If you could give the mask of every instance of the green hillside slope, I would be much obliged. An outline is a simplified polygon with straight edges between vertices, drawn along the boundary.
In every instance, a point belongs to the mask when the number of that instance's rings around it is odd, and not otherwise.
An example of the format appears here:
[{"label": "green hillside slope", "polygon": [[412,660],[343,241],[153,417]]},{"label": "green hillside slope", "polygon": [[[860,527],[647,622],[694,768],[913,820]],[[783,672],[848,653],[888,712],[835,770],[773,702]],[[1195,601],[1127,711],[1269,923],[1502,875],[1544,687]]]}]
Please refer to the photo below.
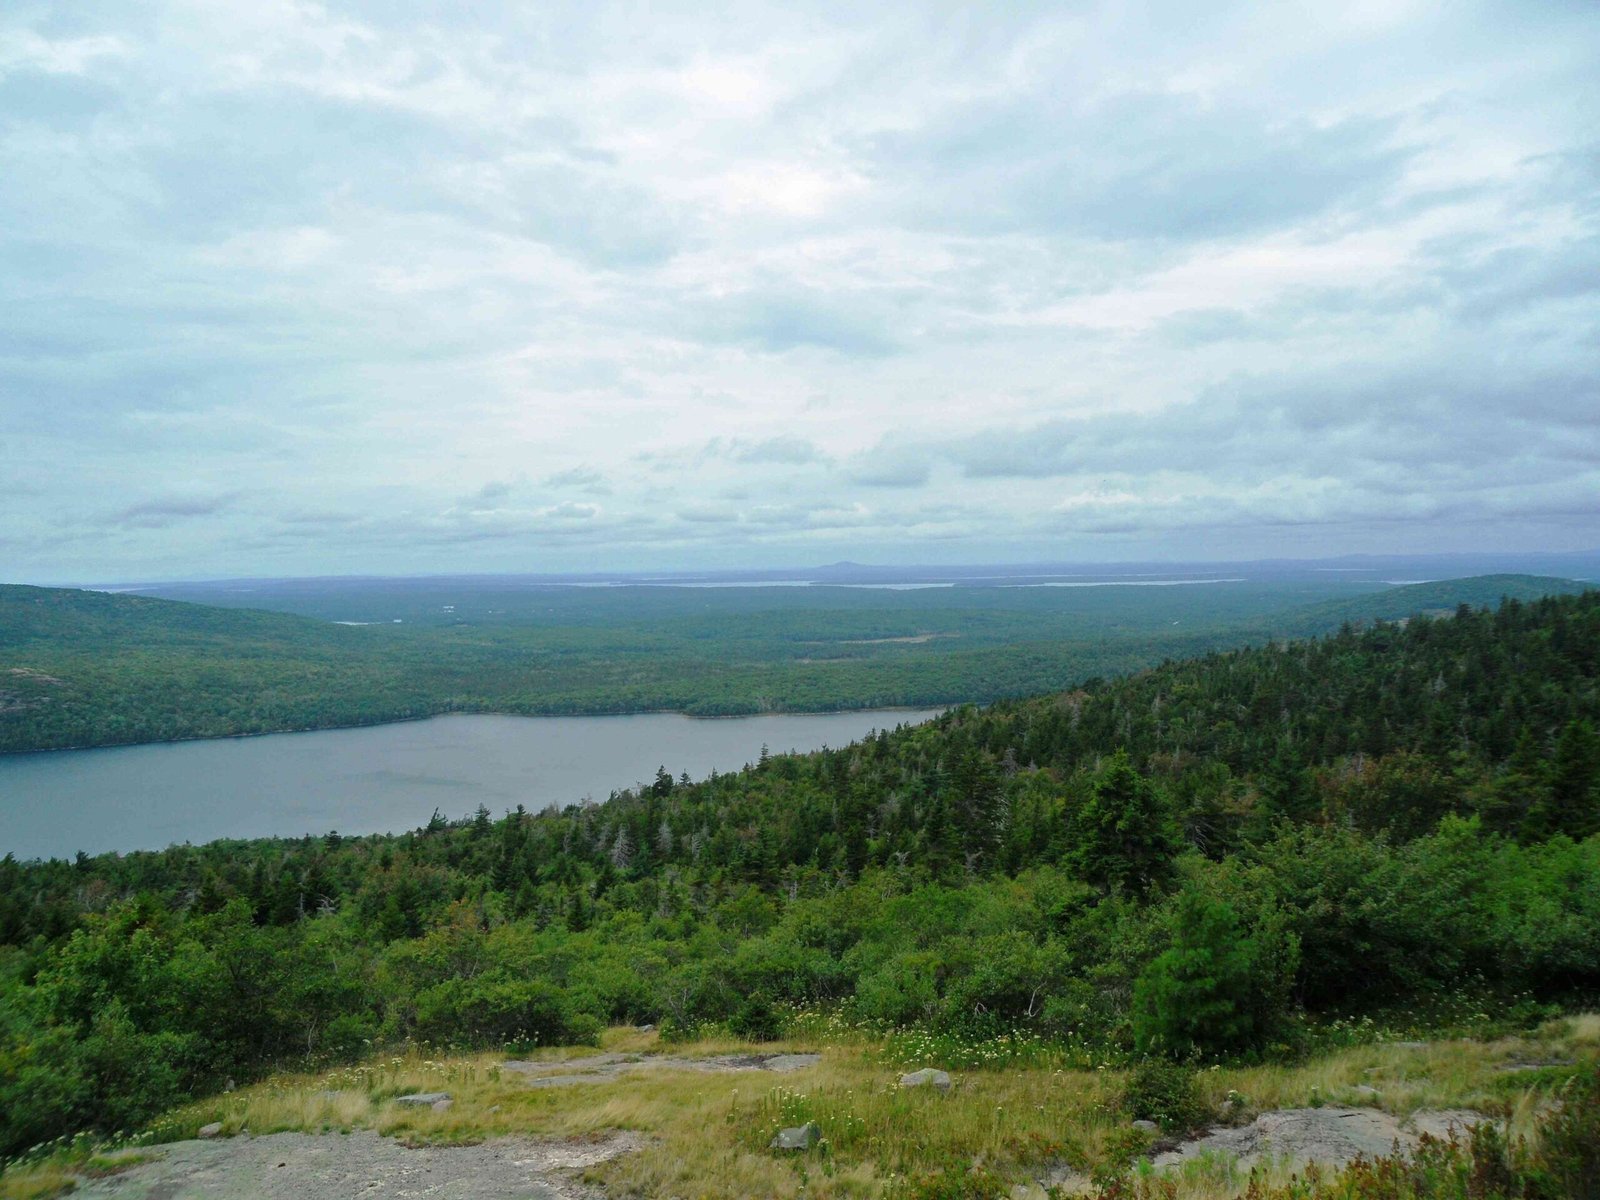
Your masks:
[{"label": "green hillside slope", "polygon": [[1256,584],[1064,589],[980,588],[893,593],[838,589],[607,589],[591,604],[580,589],[545,589],[548,606],[524,603],[517,621],[344,625],[292,615],[67,589],[0,587],[0,752],[101,745],[367,724],[455,711],[561,714],[673,710],[704,715],[984,702],[1055,689],[1094,677],[1122,675],[1174,658],[1286,636],[1325,632],[1344,623],[1572,590],[1569,580],[1493,576],[1392,589],[1333,601],[1304,585]]}]

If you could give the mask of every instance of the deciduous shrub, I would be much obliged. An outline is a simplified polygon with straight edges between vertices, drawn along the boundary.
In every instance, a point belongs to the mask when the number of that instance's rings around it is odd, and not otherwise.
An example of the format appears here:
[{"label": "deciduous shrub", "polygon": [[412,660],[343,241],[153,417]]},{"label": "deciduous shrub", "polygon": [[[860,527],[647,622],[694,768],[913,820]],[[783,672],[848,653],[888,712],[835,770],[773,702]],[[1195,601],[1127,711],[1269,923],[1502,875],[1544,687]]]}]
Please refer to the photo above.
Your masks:
[{"label": "deciduous shrub", "polygon": [[1159,1058],[1149,1058],[1140,1063],[1132,1073],[1122,1098],[1122,1107],[1132,1119],[1153,1121],[1169,1132],[1186,1131],[1206,1123],[1211,1115],[1197,1089],[1194,1069]]},{"label": "deciduous shrub", "polygon": [[754,1041],[773,1041],[779,1037],[781,1024],[780,1018],[771,1001],[764,994],[756,993],[741,1001],[727,1021],[730,1032],[739,1037]]},{"label": "deciduous shrub", "polygon": [[544,1045],[595,1042],[600,1024],[592,1015],[571,1011],[561,990],[541,980],[491,979],[450,979],[422,991],[416,998],[418,1031],[424,1038],[456,1043],[495,1042],[510,1044]]}]

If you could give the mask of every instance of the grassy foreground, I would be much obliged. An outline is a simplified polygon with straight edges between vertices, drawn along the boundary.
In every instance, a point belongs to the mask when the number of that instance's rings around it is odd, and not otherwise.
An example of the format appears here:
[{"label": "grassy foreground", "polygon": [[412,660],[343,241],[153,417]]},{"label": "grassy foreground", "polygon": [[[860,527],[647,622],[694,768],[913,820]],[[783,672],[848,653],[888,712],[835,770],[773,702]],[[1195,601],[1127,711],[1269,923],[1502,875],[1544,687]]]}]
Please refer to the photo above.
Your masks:
[{"label": "grassy foreground", "polygon": [[[202,1125],[220,1120],[225,1136],[290,1131],[333,1133],[366,1127],[411,1143],[469,1144],[505,1135],[584,1139],[623,1129],[645,1135],[645,1148],[594,1169],[587,1178],[615,1197],[933,1197],[993,1194],[1019,1186],[1043,1197],[1038,1180],[1050,1165],[1063,1163],[1104,1182],[1129,1169],[1136,1178],[1148,1138],[1134,1129],[1122,1102],[1128,1072],[1108,1066],[1087,1070],[1036,1058],[1026,1066],[956,1072],[949,1094],[896,1086],[903,1066],[886,1063],[882,1042],[849,1036],[762,1045],[715,1039],[664,1048],[653,1035],[619,1027],[603,1034],[602,1049],[622,1054],[694,1056],[735,1052],[822,1050],[818,1066],[786,1075],[655,1069],[573,1086],[531,1089],[522,1075],[501,1070],[504,1054],[428,1057],[414,1051],[319,1075],[285,1075],[174,1111],[131,1140],[132,1151],[71,1144],[15,1165],[0,1177],[0,1200],[65,1195],[78,1179],[108,1173],[156,1151],[136,1148],[193,1136]],[[1401,1118],[1419,1108],[1471,1108],[1506,1121],[1511,1138],[1536,1135],[1536,1118],[1574,1069],[1565,1065],[1506,1070],[1512,1064],[1591,1063],[1600,1058],[1600,1013],[1551,1021],[1533,1033],[1489,1041],[1368,1044],[1335,1051],[1297,1065],[1211,1068],[1198,1076],[1200,1099],[1216,1120],[1240,1124],[1269,1109],[1331,1104],[1380,1107]],[[1250,1180],[1228,1161],[1194,1163],[1173,1179],[1175,1200],[1218,1200],[1243,1192]],[[817,1121],[825,1140],[809,1154],[781,1154],[766,1148],[776,1128]],[[400,1107],[393,1098],[415,1091],[448,1091],[455,1103],[444,1113]],[[595,1052],[588,1047],[540,1051],[550,1063]],[[1284,1165],[1259,1179],[1268,1187],[1287,1183],[1292,1172]]]}]

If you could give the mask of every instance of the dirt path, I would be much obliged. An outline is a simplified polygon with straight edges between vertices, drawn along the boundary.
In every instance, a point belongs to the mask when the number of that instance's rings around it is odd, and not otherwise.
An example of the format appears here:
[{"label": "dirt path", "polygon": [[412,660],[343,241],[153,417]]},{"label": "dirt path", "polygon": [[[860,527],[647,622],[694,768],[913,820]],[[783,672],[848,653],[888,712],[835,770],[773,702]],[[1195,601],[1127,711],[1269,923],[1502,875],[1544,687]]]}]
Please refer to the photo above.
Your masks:
[{"label": "dirt path", "polygon": [[440,1200],[586,1200],[600,1194],[577,1181],[579,1171],[639,1148],[643,1139],[628,1133],[592,1141],[502,1139],[476,1146],[410,1148],[368,1130],[347,1134],[285,1134],[173,1143],[150,1150],[161,1157],[109,1178],[84,1183],[72,1194],[77,1197],[116,1197],[122,1200],[367,1200],[424,1197]]},{"label": "dirt path", "polygon": [[680,1070],[717,1073],[745,1071],[792,1072],[815,1066],[821,1059],[821,1054],[814,1053],[688,1057],[668,1055],[629,1055],[608,1053],[550,1062],[507,1061],[501,1069],[524,1074],[530,1087],[553,1087],[600,1083],[632,1072],[652,1070]]}]

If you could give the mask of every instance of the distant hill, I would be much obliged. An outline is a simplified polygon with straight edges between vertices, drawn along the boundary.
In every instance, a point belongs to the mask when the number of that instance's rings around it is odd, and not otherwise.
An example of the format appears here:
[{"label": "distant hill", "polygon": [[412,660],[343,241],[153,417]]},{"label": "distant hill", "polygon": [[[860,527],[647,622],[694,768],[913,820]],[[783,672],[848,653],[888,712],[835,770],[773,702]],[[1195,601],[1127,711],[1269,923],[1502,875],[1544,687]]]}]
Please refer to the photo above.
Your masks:
[{"label": "distant hill", "polygon": [[500,712],[539,715],[674,711],[706,716],[991,702],[1058,691],[1090,679],[1120,677],[1155,665],[1281,638],[1332,633],[1341,627],[1584,590],[1577,581],[1522,575],[1492,575],[1386,588],[1369,581],[1228,581],[1176,586],[981,586],[895,591],[847,588],[552,588],[479,594],[459,612],[437,592],[387,591],[350,624],[308,615],[76,589],[0,586],[0,752],[107,745],[381,723],[448,712]]},{"label": "distant hill", "polygon": [[237,646],[240,642],[333,645],[352,644],[347,628],[311,618],[261,610],[228,608],[154,598],[137,594],[0,584],[0,652],[39,646],[80,652],[99,649],[124,650],[134,647],[185,645]]},{"label": "distant hill", "polygon": [[1277,631],[1294,636],[1310,636],[1339,628],[1343,624],[1364,625],[1376,621],[1397,621],[1420,615],[1442,616],[1454,612],[1461,604],[1472,608],[1497,607],[1503,600],[1533,601],[1547,596],[1579,594],[1596,586],[1579,580],[1518,574],[1495,574],[1458,579],[1440,580],[1398,586],[1385,591],[1309,605],[1285,614],[1281,622],[1269,622]]}]

